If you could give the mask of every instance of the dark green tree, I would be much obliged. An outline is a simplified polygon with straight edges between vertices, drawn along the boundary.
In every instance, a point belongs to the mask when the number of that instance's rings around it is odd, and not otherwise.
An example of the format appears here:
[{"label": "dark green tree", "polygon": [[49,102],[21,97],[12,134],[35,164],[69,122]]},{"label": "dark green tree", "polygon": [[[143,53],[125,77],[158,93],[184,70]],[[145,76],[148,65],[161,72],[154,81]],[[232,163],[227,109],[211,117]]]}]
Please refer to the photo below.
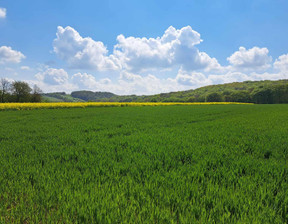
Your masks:
[{"label": "dark green tree", "polygon": [[205,101],[208,102],[219,102],[223,101],[222,97],[223,99],[222,95],[216,92],[212,92],[214,93],[210,93],[206,96]]},{"label": "dark green tree", "polygon": [[273,103],[277,104],[282,103],[288,103],[288,85],[280,85],[282,84],[273,86],[272,91],[272,93]]},{"label": "dark green tree", "polygon": [[187,102],[196,102],[196,98],[193,96],[187,98]]},{"label": "dark green tree", "polygon": [[251,95],[251,97],[254,103],[261,104],[272,104],[273,102],[273,98],[272,89],[267,87],[265,88],[258,88],[253,91]]},{"label": "dark green tree", "polygon": [[31,94],[32,89],[30,87],[28,83],[20,81],[14,81],[11,86],[12,94],[13,95],[16,102],[29,102],[31,97],[30,92]]},{"label": "dark green tree", "polygon": [[230,96],[231,102],[240,102],[247,103],[251,102],[251,100],[249,92],[244,90],[239,90],[241,91],[234,91]]}]

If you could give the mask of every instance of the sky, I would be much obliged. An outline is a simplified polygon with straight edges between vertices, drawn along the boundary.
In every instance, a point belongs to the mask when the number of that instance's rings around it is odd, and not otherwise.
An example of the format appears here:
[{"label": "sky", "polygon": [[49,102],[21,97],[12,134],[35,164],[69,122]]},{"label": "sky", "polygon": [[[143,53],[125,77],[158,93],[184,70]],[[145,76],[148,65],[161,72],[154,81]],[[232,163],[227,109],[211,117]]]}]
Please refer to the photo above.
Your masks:
[{"label": "sky", "polygon": [[39,87],[45,92],[64,91],[68,93],[79,90],[106,91],[122,95],[132,94],[143,95],[192,89],[208,85],[255,80],[271,80],[288,79],[288,0],[244,0],[240,1],[226,0],[156,0],[137,1],[119,0],[94,1],[90,0],[49,0],[0,0],[0,78],[5,78],[12,82],[20,80]]}]

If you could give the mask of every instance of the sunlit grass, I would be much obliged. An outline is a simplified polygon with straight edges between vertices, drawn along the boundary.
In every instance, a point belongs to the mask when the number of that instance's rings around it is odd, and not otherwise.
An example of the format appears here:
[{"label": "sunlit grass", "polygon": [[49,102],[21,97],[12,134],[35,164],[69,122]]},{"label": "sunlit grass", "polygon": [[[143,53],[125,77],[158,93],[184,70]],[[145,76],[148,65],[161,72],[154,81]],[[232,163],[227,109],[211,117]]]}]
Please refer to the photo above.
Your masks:
[{"label": "sunlit grass", "polygon": [[288,105],[252,105],[177,106],[142,107],[96,107],[49,110],[51,109],[10,111],[0,111],[0,223],[161,223],[288,223],[288,159],[287,136],[288,130],[287,117]]}]

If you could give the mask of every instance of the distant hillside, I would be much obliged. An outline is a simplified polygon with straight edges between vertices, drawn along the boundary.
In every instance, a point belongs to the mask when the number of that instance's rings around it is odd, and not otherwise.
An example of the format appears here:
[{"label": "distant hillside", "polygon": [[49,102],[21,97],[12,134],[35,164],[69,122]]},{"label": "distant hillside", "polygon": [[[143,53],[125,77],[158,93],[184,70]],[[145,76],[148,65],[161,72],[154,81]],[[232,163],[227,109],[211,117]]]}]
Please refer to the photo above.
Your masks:
[{"label": "distant hillside", "polygon": [[71,95],[73,98],[77,98],[81,99],[85,101],[96,101],[104,98],[107,99],[117,96],[117,95],[114,94],[109,92],[101,92],[83,91],[74,91],[76,92],[72,92]]},{"label": "distant hillside", "polygon": [[[48,97],[53,97],[59,100],[66,100],[65,102],[87,101],[104,102],[243,102],[268,104],[279,103],[288,103],[288,80],[270,81],[253,81],[237,82],[226,84],[214,85],[202,87],[194,90],[164,93],[154,95],[140,96],[132,95],[122,96],[107,92],[78,91],[74,92],[70,95],[63,93],[56,93],[44,94]],[[72,101],[66,101],[68,100],[74,100]]]},{"label": "distant hillside", "polygon": [[54,93],[48,93],[42,94],[42,101],[45,102],[85,102],[84,100],[72,97],[71,95],[67,94],[64,92],[56,92]]},{"label": "distant hillside", "polygon": [[219,101],[228,102],[239,102],[262,103],[288,103],[288,80],[271,81],[265,80],[267,81],[254,81],[236,82],[227,84],[223,84],[207,86],[203,87],[193,90],[183,91],[168,93],[154,95],[147,98],[150,101],[172,102],[176,101],[191,102],[221,102]]}]

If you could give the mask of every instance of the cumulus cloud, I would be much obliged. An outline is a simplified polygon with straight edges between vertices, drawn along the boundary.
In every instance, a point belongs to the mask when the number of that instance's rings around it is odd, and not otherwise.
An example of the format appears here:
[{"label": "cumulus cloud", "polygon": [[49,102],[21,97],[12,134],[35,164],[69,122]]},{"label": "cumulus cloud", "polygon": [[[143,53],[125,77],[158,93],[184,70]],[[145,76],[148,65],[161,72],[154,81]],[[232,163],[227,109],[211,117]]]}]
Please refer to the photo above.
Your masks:
[{"label": "cumulus cloud", "polygon": [[277,58],[276,61],[274,63],[274,68],[282,72],[288,72],[288,54],[283,55],[279,56],[278,60]]},{"label": "cumulus cloud", "polygon": [[117,86],[122,88],[112,88],[119,92],[119,91],[126,94],[139,94],[137,95],[146,94],[150,94],[163,93],[167,92],[194,89],[204,86],[225,83],[246,81],[247,80],[257,80],[256,77],[250,77],[244,73],[236,72],[231,72],[220,74],[207,74],[199,72],[189,71],[191,72],[181,69],[180,68],[175,78],[170,78],[162,79],[152,75],[143,76],[127,72],[121,73]]},{"label": "cumulus cloud", "polygon": [[69,79],[68,73],[63,69],[48,68],[48,69],[42,72],[40,72],[35,75],[38,80],[50,85],[62,85],[68,82],[68,77]]},{"label": "cumulus cloud", "polygon": [[0,8],[0,20],[2,18],[6,18],[6,8]]},{"label": "cumulus cloud", "polygon": [[275,72],[268,72],[258,73],[254,72],[250,74],[249,75],[250,80],[256,81],[263,80],[273,80],[288,79],[288,74],[285,72],[279,72],[281,73]]},{"label": "cumulus cloud", "polygon": [[47,92],[60,91],[64,91],[69,92],[79,90],[106,91],[121,95],[128,95],[132,94],[141,95],[147,95],[167,92],[194,89],[204,86],[218,84],[236,82],[240,82],[248,80],[263,80],[267,79],[274,80],[288,78],[286,73],[255,73],[247,74],[240,72],[234,72],[232,71],[220,74],[210,74],[198,72],[188,71],[181,69],[180,68],[175,78],[159,78],[152,74],[144,75],[135,74],[127,71],[121,72],[118,79],[113,81],[109,78],[97,79],[94,75],[86,73],[75,73],[70,79],[68,74],[65,70],[61,69],[48,68],[42,72],[39,72],[36,76],[38,80],[36,83],[42,89]]},{"label": "cumulus cloud", "polygon": [[77,73],[72,76],[71,81],[75,87],[76,85],[78,89],[82,89],[96,91],[106,91],[121,95],[126,95],[135,94],[139,95],[146,94],[155,94],[161,92],[175,91],[184,88],[177,84],[177,82],[173,79],[160,79],[152,75],[143,76],[131,73],[125,71],[121,73],[118,80],[113,81],[107,78],[102,79],[98,80],[93,75],[85,73]]},{"label": "cumulus cloud", "polygon": [[222,74],[216,74],[218,75],[213,74],[209,75],[208,78],[213,84],[221,84],[225,83],[240,82],[251,80],[253,80],[254,79],[250,76],[246,74],[241,72],[237,72],[229,71],[229,72]]},{"label": "cumulus cloud", "polygon": [[70,78],[65,70],[61,69],[54,69],[50,68],[42,72],[37,74],[38,81],[37,85],[47,92],[60,91],[65,91],[69,92],[79,90],[106,91],[121,95],[128,95],[132,94],[141,95],[147,95],[167,92],[194,89],[204,86],[226,83],[247,81],[248,80],[263,80],[267,79],[274,80],[288,78],[286,73],[252,73],[248,74],[240,72],[236,72],[230,71],[225,73],[217,74],[204,73],[184,70],[180,68],[175,78],[160,78],[152,74],[144,75],[137,74],[126,71],[121,72],[118,79],[113,81],[109,78],[97,79],[94,75],[86,73],[76,73]]},{"label": "cumulus cloud", "polygon": [[62,91],[69,93],[72,91],[77,90],[78,86],[72,83],[70,78],[68,74],[64,69],[60,69],[45,67],[45,68],[40,70],[43,70],[39,72],[35,75],[36,79],[37,80],[25,80],[32,86],[36,84],[44,92],[64,92]]},{"label": "cumulus cloud", "polygon": [[101,71],[110,69],[114,70],[118,68],[117,61],[113,55],[107,56],[108,52],[107,48],[105,47],[103,43],[99,41],[95,41],[89,37],[82,38],[79,33],[71,27],[67,26],[66,28],[59,26],[57,29],[56,38],[53,43],[54,51],[58,56],[69,64],[72,68],[89,69],[93,69]]},{"label": "cumulus cloud", "polygon": [[181,89],[175,80],[170,78],[166,79],[161,79],[151,74],[150,74],[143,76],[135,74],[128,72],[122,72],[118,81],[118,85],[122,87],[119,89],[124,94],[130,94],[145,95],[174,91]]},{"label": "cumulus cloud", "polygon": [[202,42],[199,33],[195,31],[189,26],[178,29],[170,26],[161,37],[151,38],[126,37],[122,34],[117,37],[117,43],[114,47],[113,53],[109,54],[105,45],[99,41],[95,41],[89,37],[83,38],[76,30],[69,26],[65,28],[59,26],[56,35],[57,36],[53,43],[54,51],[58,56],[69,64],[72,68],[85,69],[92,69],[100,71],[107,70],[127,70],[133,72],[139,72],[151,69],[168,68],[175,66],[181,66],[187,70],[195,70],[202,69],[207,70],[220,69],[221,67],[216,59],[210,57],[207,53],[199,51],[196,46]]},{"label": "cumulus cloud", "polygon": [[196,88],[200,86],[209,85],[213,84],[212,83],[211,80],[210,80],[202,73],[191,72],[191,73],[188,72],[180,69],[176,77],[177,84],[178,83],[182,85],[187,86],[188,86],[191,88]]},{"label": "cumulus cloud", "polygon": [[234,52],[231,56],[227,58],[231,65],[237,69],[250,70],[263,70],[268,69],[271,65],[272,58],[268,55],[269,53],[268,49],[266,48],[253,47],[253,48],[246,50],[246,48],[245,47],[241,47],[240,46],[239,51]]},{"label": "cumulus cloud", "polygon": [[[72,73],[70,75],[63,69],[52,68],[48,65],[43,66],[38,69],[36,84],[46,92],[61,91],[71,92],[77,90],[107,91],[122,95],[136,94],[141,95],[146,95],[199,88],[203,86],[234,82],[240,82],[248,80],[281,79],[288,78],[288,55],[283,55],[276,59],[271,70],[272,61],[267,48],[254,47],[250,49],[241,47],[228,58],[230,65],[224,67],[219,64],[216,58],[211,57],[205,52],[201,52],[197,47],[202,42],[200,34],[188,26],[178,29],[171,26],[160,37],[126,37],[122,34],[118,36],[113,52],[109,53],[103,42],[96,41],[89,37],[82,37],[76,30],[69,26],[64,28],[59,25],[53,45],[55,54],[68,64],[70,68],[79,69],[76,74]],[[0,64],[11,62],[18,63],[26,56],[5,46],[0,48]],[[101,77],[109,72],[110,76],[100,79],[92,72],[97,70],[97,74],[102,73]],[[30,69],[26,66],[19,66],[17,71]]]},{"label": "cumulus cloud", "polygon": [[221,67],[215,58],[210,58],[209,55],[204,52],[200,52],[195,46],[201,43],[202,41],[199,33],[195,31],[189,26],[178,29],[173,28],[171,25],[165,32],[162,37],[152,38],[148,38],[124,37],[124,35],[119,35],[117,38],[118,44],[115,45],[114,50],[114,54],[120,61],[123,67],[127,70],[137,72],[149,69],[154,69],[172,67],[177,65],[182,66],[187,70],[193,70],[204,69],[208,70],[217,69]]},{"label": "cumulus cloud", "polygon": [[0,49],[0,64],[13,63],[20,63],[23,58],[24,60],[25,56],[19,51],[14,50],[10,47],[5,46],[1,46]]},{"label": "cumulus cloud", "polygon": [[95,91],[98,87],[98,83],[93,75],[85,73],[77,73],[72,76],[72,82],[77,85],[81,89],[95,89]]},{"label": "cumulus cloud", "polygon": [[249,80],[253,80],[257,77],[248,76],[247,74],[239,72],[228,72],[221,74],[207,74],[191,72],[188,72],[180,69],[177,74],[176,79],[177,83],[183,85],[192,89],[198,88],[203,86],[219,84],[225,83],[240,82]]}]

